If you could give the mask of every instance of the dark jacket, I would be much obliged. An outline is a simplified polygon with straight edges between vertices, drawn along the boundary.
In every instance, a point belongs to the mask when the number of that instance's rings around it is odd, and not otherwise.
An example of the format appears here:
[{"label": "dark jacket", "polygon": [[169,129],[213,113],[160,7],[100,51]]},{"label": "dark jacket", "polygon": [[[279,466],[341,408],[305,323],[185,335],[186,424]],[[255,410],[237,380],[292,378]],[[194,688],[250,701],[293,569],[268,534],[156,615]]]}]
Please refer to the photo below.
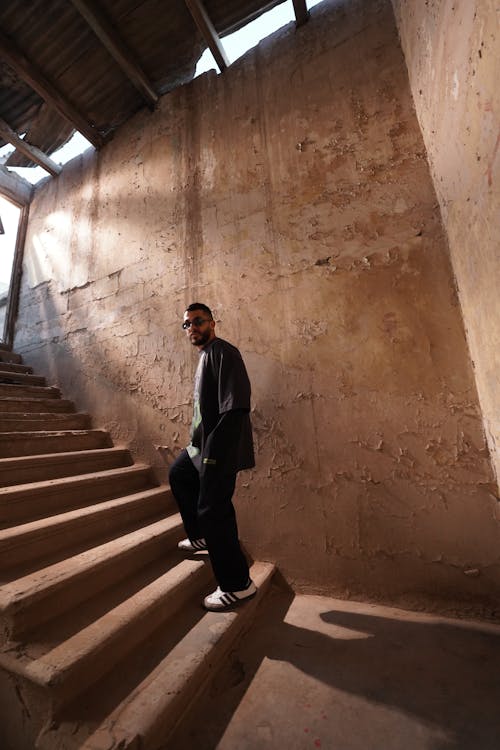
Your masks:
[{"label": "dark jacket", "polygon": [[191,445],[200,449],[201,457],[193,461],[202,472],[209,467],[215,467],[223,473],[233,473],[255,466],[251,423],[249,414],[250,408],[251,386],[243,360],[239,351],[236,347],[222,339],[216,337],[200,352],[200,361],[196,374],[194,416],[191,434]]}]

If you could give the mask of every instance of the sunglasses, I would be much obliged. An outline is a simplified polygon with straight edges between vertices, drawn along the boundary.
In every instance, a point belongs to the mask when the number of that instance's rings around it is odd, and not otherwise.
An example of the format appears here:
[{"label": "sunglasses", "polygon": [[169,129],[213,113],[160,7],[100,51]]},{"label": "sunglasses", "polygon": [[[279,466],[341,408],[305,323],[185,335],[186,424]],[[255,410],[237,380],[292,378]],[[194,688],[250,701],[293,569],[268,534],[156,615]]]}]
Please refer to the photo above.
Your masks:
[{"label": "sunglasses", "polygon": [[210,319],[203,318],[199,317],[197,317],[192,320],[187,320],[182,323],[182,328],[185,330],[189,329],[192,325],[193,325],[198,328],[205,322],[210,322]]}]

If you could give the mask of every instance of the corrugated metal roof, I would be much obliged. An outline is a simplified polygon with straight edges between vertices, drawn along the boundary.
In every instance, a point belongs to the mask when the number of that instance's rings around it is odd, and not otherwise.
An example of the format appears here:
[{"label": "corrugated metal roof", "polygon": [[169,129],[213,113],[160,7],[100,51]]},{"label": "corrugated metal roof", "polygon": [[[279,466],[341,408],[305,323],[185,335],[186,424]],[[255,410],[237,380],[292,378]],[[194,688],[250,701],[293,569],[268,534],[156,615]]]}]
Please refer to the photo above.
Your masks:
[{"label": "corrugated metal roof", "polygon": [[[0,6],[0,30],[81,115],[105,137],[146,104],[141,95],[70,0],[3,0]],[[178,0],[99,0],[99,7],[123,40],[159,95],[193,78],[196,64],[206,45],[184,1]],[[52,107],[46,104],[3,59],[0,45],[0,117],[17,133],[28,132],[25,140],[49,154],[66,142],[74,127]],[[205,7],[219,35],[227,34],[285,0],[205,0]],[[10,158],[7,164],[22,166],[30,164],[27,158],[16,152]]]}]

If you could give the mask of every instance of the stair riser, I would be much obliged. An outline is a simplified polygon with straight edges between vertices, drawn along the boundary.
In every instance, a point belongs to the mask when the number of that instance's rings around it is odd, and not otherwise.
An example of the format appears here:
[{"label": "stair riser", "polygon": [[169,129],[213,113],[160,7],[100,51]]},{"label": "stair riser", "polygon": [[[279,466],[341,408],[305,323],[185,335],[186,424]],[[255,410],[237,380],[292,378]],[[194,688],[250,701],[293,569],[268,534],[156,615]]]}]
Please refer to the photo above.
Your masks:
[{"label": "stair riser", "polygon": [[70,430],[81,430],[90,429],[91,425],[91,420],[89,414],[69,414],[67,415],[57,415],[42,419],[37,419],[30,415],[23,415],[22,418],[12,419],[0,417],[0,432],[30,432],[40,430],[47,431]]},{"label": "stair riser", "polygon": [[103,448],[96,453],[80,455],[71,453],[67,456],[63,454],[46,455],[0,461],[0,486],[7,487],[15,485],[74,476],[91,472],[104,471],[129,466],[133,463],[132,458],[128,450],[107,451]]},{"label": "stair riser", "polygon": [[61,453],[80,450],[88,450],[100,448],[112,447],[112,442],[109,433],[98,431],[80,434],[54,435],[28,436],[24,437],[23,434],[13,434],[8,438],[0,437],[0,457],[4,458],[20,456],[36,455],[54,453]]},{"label": "stair riser", "polygon": [[0,362],[0,384],[13,384],[39,386],[46,386],[46,381],[45,377],[28,374],[3,371]]},{"label": "stair riser", "polygon": [[38,628],[47,621],[74,607],[78,606],[87,599],[115,584],[166,553],[182,537],[182,530],[179,525],[154,538],[125,551],[111,560],[99,561],[91,570],[85,569],[68,580],[64,580],[58,585],[54,585],[49,591],[44,591],[40,597],[34,595],[32,599],[25,599],[2,614],[2,631],[8,639],[17,639],[24,632]]},{"label": "stair riser", "polygon": [[118,474],[111,477],[97,478],[93,481],[85,480],[78,481],[59,487],[38,488],[32,492],[24,485],[21,490],[14,488],[10,491],[3,491],[0,495],[0,524],[2,528],[28,522],[32,520],[67,511],[77,507],[83,507],[143,490],[154,485],[151,469],[138,470],[134,473],[126,473],[123,477]]},{"label": "stair riser", "polygon": [[195,574],[183,580],[181,584],[157,601],[153,601],[150,607],[141,613],[140,617],[124,622],[120,630],[99,646],[99,650],[86,655],[81,660],[74,662],[68,670],[59,674],[50,686],[53,704],[53,714],[57,717],[65,707],[100,679],[119,665],[133,650],[141,645],[155,630],[163,625],[168,628],[168,621],[176,615],[193,596],[197,595],[201,601],[202,592],[207,586],[213,575],[209,564],[203,564]]},{"label": "stair riser", "polygon": [[71,413],[75,411],[73,402],[63,399],[32,399],[19,397],[17,398],[9,398],[0,394],[0,414],[9,413]]},{"label": "stair riser", "polygon": [[0,383],[0,397],[13,398],[48,399],[55,399],[60,397],[60,393],[59,389],[51,386],[50,387],[34,386],[23,385],[3,384]]},{"label": "stair riser", "polygon": [[78,548],[90,541],[97,544],[100,539],[117,534],[134,522],[146,521],[164,512],[167,506],[168,498],[155,496],[131,504],[107,510],[105,512],[97,511],[91,516],[73,519],[52,529],[48,528],[18,535],[5,541],[0,539],[0,569],[7,570],[14,567],[36,561],[37,567],[48,566],[66,550],[71,554],[71,549]]}]

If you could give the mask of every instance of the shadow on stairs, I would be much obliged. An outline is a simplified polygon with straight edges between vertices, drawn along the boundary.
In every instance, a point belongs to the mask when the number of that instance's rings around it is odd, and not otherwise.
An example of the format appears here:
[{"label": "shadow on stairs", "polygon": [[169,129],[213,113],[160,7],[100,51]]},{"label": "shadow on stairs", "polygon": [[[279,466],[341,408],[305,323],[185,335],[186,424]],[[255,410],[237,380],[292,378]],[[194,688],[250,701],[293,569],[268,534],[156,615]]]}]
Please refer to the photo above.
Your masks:
[{"label": "shadow on stairs", "polygon": [[177,723],[184,716],[218,664],[249,624],[269,586],[275,568],[271,564],[254,563],[251,574],[259,589],[256,597],[233,612],[205,613],[199,603],[214,585],[205,552],[180,561],[176,545],[183,532],[168,486],[158,486],[151,467],[134,463],[128,449],[113,446],[108,432],[92,428],[89,414],[76,413],[74,405],[22,363],[21,356],[0,348],[0,610],[1,626],[0,669],[0,745],[3,750],[110,750],[133,748],[152,750],[164,746]]}]

